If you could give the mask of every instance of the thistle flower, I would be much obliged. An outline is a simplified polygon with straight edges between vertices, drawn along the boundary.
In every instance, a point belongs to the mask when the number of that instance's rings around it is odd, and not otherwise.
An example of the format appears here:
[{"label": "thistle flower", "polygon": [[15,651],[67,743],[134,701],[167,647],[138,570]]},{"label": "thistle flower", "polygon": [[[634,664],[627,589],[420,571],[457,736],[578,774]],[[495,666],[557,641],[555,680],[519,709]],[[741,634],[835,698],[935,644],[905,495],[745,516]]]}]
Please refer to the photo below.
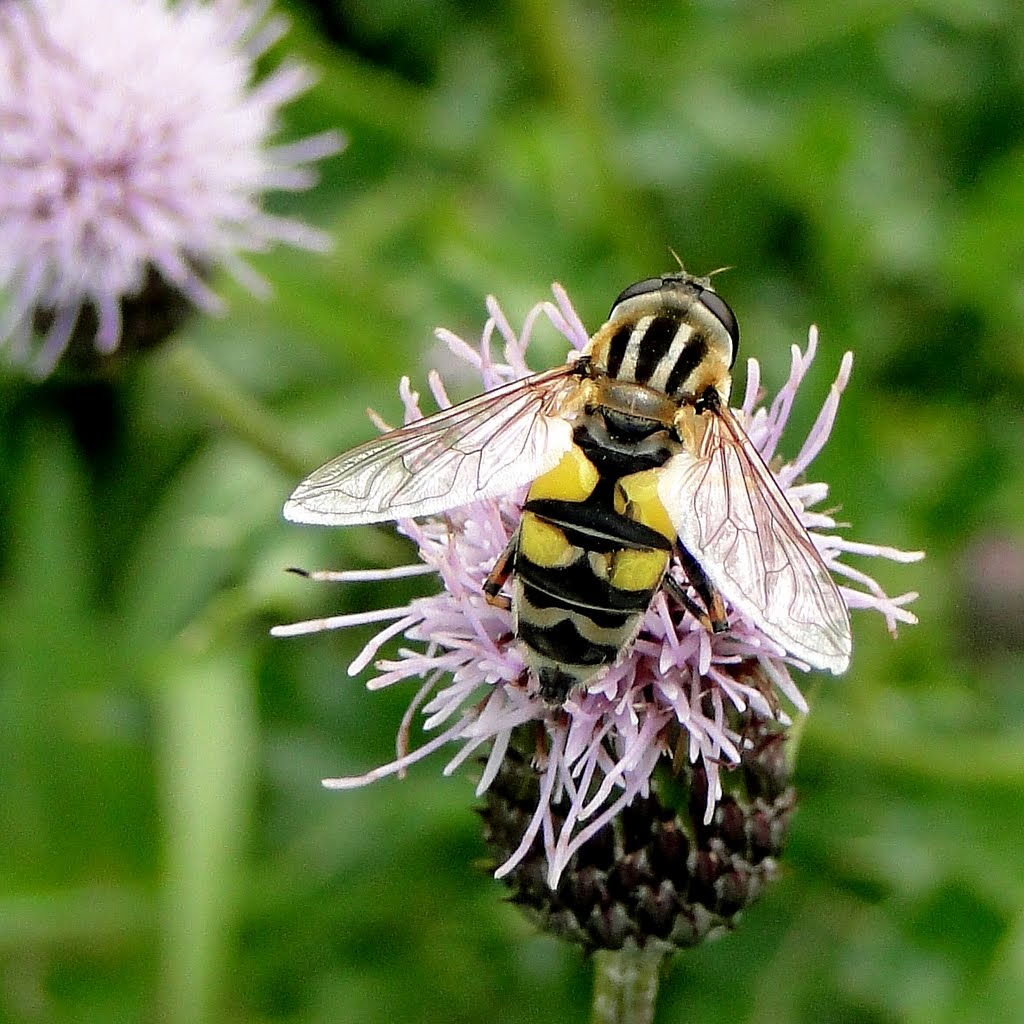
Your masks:
[{"label": "thistle flower", "polygon": [[[262,212],[259,198],[270,189],[303,190],[315,180],[309,164],[341,147],[340,137],[331,131],[286,145],[270,144],[280,107],[310,87],[310,73],[288,62],[254,85],[254,61],[285,32],[284,21],[264,18],[266,3],[249,8],[238,0],[168,4],[163,0],[7,0],[0,8],[0,288],[8,300],[0,318],[0,340],[39,377],[49,374],[71,342],[107,355],[121,344],[151,344],[173,330],[190,307],[217,312],[222,304],[206,280],[219,265],[255,294],[267,287],[243,256],[281,242],[318,250],[328,245],[324,234],[296,221]],[[33,352],[33,328],[45,336]]]},{"label": "thistle flower", "polygon": [[[808,710],[791,669],[806,668],[739,616],[726,634],[712,634],[662,593],[655,595],[637,638],[602,676],[554,710],[527,688],[524,659],[514,639],[511,612],[486,602],[480,586],[516,528],[524,493],[465,507],[425,521],[401,520],[397,527],[417,545],[420,562],[391,569],[313,574],[340,582],[435,574],[442,590],[402,606],[275,627],[274,635],[287,636],[370,623],[386,623],[348,667],[353,676],[374,662],[377,673],[367,686],[376,690],[414,679],[422,681],[399,727],[396,759],[359,776],[324,780],[327,788],[350,789],[405,770],[437,749],[455,745],[445,775],[485,750],[477,793],[486,797],[484,816],[489,841],[500,860],[494,872],[552,928],[591,947],[619,948],[630,939],[641,945],[652,934],[677,946],[697,941],[714,928],[728,923],[772,875],[794,800],[783,746],[789,712]],[[805,471],[827,442],[853,363],[847,352],[813,428],[793,460],[779,464],[773,473],[831,571],[848,583],[839,589],[848,607],[879,612],[894,635],[898,624],[917,621],[905,607],[917,594],[889,597],[869,575],[842,560],[849,554],[910,562],[923,555],[845,539],[831,513],[817,510],[829,494],[827,484],[804,480]],[[560,285],[553,286],[554,301],[535,305],[517,334],[492,297],[481,342],[475,347],[445,329],[436,335],[491,388],[527,375],[526,351],[536,323],[545,317],[578,351],[589,336]],[[766,463],[772,464],[798,390],[816,354],[818,332],[812,327],[805,351],[793,346],[790,378],[769,406],[761,403],[759,363],[748,360],[746,394],[737,415]],[[407,423],[421,417],[419,397],[404,377],[399,388]],[[432,371],[429,388],[440,407],[450,405],[441,377]],[[409,738],[417,714],[429,739],[413,749]],[[384,645],[398,636],[405,640],[396,655],[375,660]],[[504,345],[500,361],[493,357],[496,334]]]}]

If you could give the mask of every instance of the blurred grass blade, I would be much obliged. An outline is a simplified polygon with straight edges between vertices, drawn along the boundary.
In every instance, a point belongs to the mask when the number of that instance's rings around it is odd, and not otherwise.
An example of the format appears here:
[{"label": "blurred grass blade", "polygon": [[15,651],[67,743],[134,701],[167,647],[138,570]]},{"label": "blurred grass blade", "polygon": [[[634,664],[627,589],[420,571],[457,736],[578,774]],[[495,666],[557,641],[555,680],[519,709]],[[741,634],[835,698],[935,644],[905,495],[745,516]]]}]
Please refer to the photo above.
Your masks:
[{"label": "blurred grass blade", "polygon": [[234,924],[239,870],[251,820],[256,722],[252,689],[245,654],[229,646],[219,645],[216,654],[183,659],[167,671],[157,703],[165,858],[164,891],[164,982],[162,1019],[172,1024],[199,1024],[219,1018]]}]

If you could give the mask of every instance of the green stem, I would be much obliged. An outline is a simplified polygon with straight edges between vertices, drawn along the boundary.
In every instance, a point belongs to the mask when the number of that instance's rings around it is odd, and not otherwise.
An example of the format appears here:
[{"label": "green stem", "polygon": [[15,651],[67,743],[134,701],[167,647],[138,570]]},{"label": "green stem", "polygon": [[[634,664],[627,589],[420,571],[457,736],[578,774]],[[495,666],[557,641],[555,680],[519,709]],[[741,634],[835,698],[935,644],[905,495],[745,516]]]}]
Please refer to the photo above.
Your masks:
[{"label": "green stem", "polygon": [[203,407],[212,418],[227,427],[239,438],[264,455],[288,478],[300,479],[316,464],[316,457],[303,453],[298,445],[289,439],[281,424],[263,407],[250,396],[241,391],[231,379],[221,371],[197,349],[189,345],[179,344],[169,348],[164,354],[165,364],[192,400]]},{"label": "green stem", "polygon": [[649,1024],[653,1021],[659,982],[659,972],[665,957],[665,950],[650,942],[645,948],[629,947],[617,951],[601,950],[594,953],[595,977],[591,1024]]}]

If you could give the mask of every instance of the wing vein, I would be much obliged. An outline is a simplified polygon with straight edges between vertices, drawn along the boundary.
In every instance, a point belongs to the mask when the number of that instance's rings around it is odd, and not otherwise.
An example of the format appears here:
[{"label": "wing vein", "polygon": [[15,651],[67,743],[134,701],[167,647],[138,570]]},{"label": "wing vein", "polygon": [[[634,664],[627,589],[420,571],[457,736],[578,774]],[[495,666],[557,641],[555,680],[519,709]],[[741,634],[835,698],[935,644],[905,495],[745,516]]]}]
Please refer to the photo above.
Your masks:
[{"label": "wing vein", "polygon": [[518,380],[385,434],[323,465],[298,486],[285,506],[285,516],[293,521],[343,525],[375,522],[433,514],[511,491],[552,467],[573,442],[568,420],[578,411],[579,377],[571,363],[552,370]]},{"label": "wing vein", "polygon": [[684,451],[665,465],[658,491],[682,542],[729,603],[773,641],[815,666],[839,673],[847,668],[851,647],[848,610],[835,583],[806,530],[779,485],[730,410],[724,408],[706,416],[699,452]]}]

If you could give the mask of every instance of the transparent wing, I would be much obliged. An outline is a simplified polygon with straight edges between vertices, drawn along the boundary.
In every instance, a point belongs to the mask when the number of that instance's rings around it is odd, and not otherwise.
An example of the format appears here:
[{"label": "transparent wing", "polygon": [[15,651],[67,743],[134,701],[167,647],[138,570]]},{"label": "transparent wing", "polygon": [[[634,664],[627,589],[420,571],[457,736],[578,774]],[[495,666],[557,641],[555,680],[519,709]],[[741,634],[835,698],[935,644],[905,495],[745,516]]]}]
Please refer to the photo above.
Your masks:
[{"label": "transparent wing", "polygon": [[792,507],[731,411],[726,408],[708,416],[707,429],[697,453],[683,452],[666,463],[659,480],[659,495],[682,542],[726,600],[788,652],[816,667],[839,674],[848,667],[852,644],[848,610],[833,579]]},{"label": "transparent wing", "polygon": [[333,459],[301,482],[283,508],[286,519],[298,522],[335,525],[368,523],[434,514],[482,499],[505,494],[552,468],[572,444],[572,427],[563,417],[577,411],[580,382],[571,363],[513,382],[381,436]]}]

